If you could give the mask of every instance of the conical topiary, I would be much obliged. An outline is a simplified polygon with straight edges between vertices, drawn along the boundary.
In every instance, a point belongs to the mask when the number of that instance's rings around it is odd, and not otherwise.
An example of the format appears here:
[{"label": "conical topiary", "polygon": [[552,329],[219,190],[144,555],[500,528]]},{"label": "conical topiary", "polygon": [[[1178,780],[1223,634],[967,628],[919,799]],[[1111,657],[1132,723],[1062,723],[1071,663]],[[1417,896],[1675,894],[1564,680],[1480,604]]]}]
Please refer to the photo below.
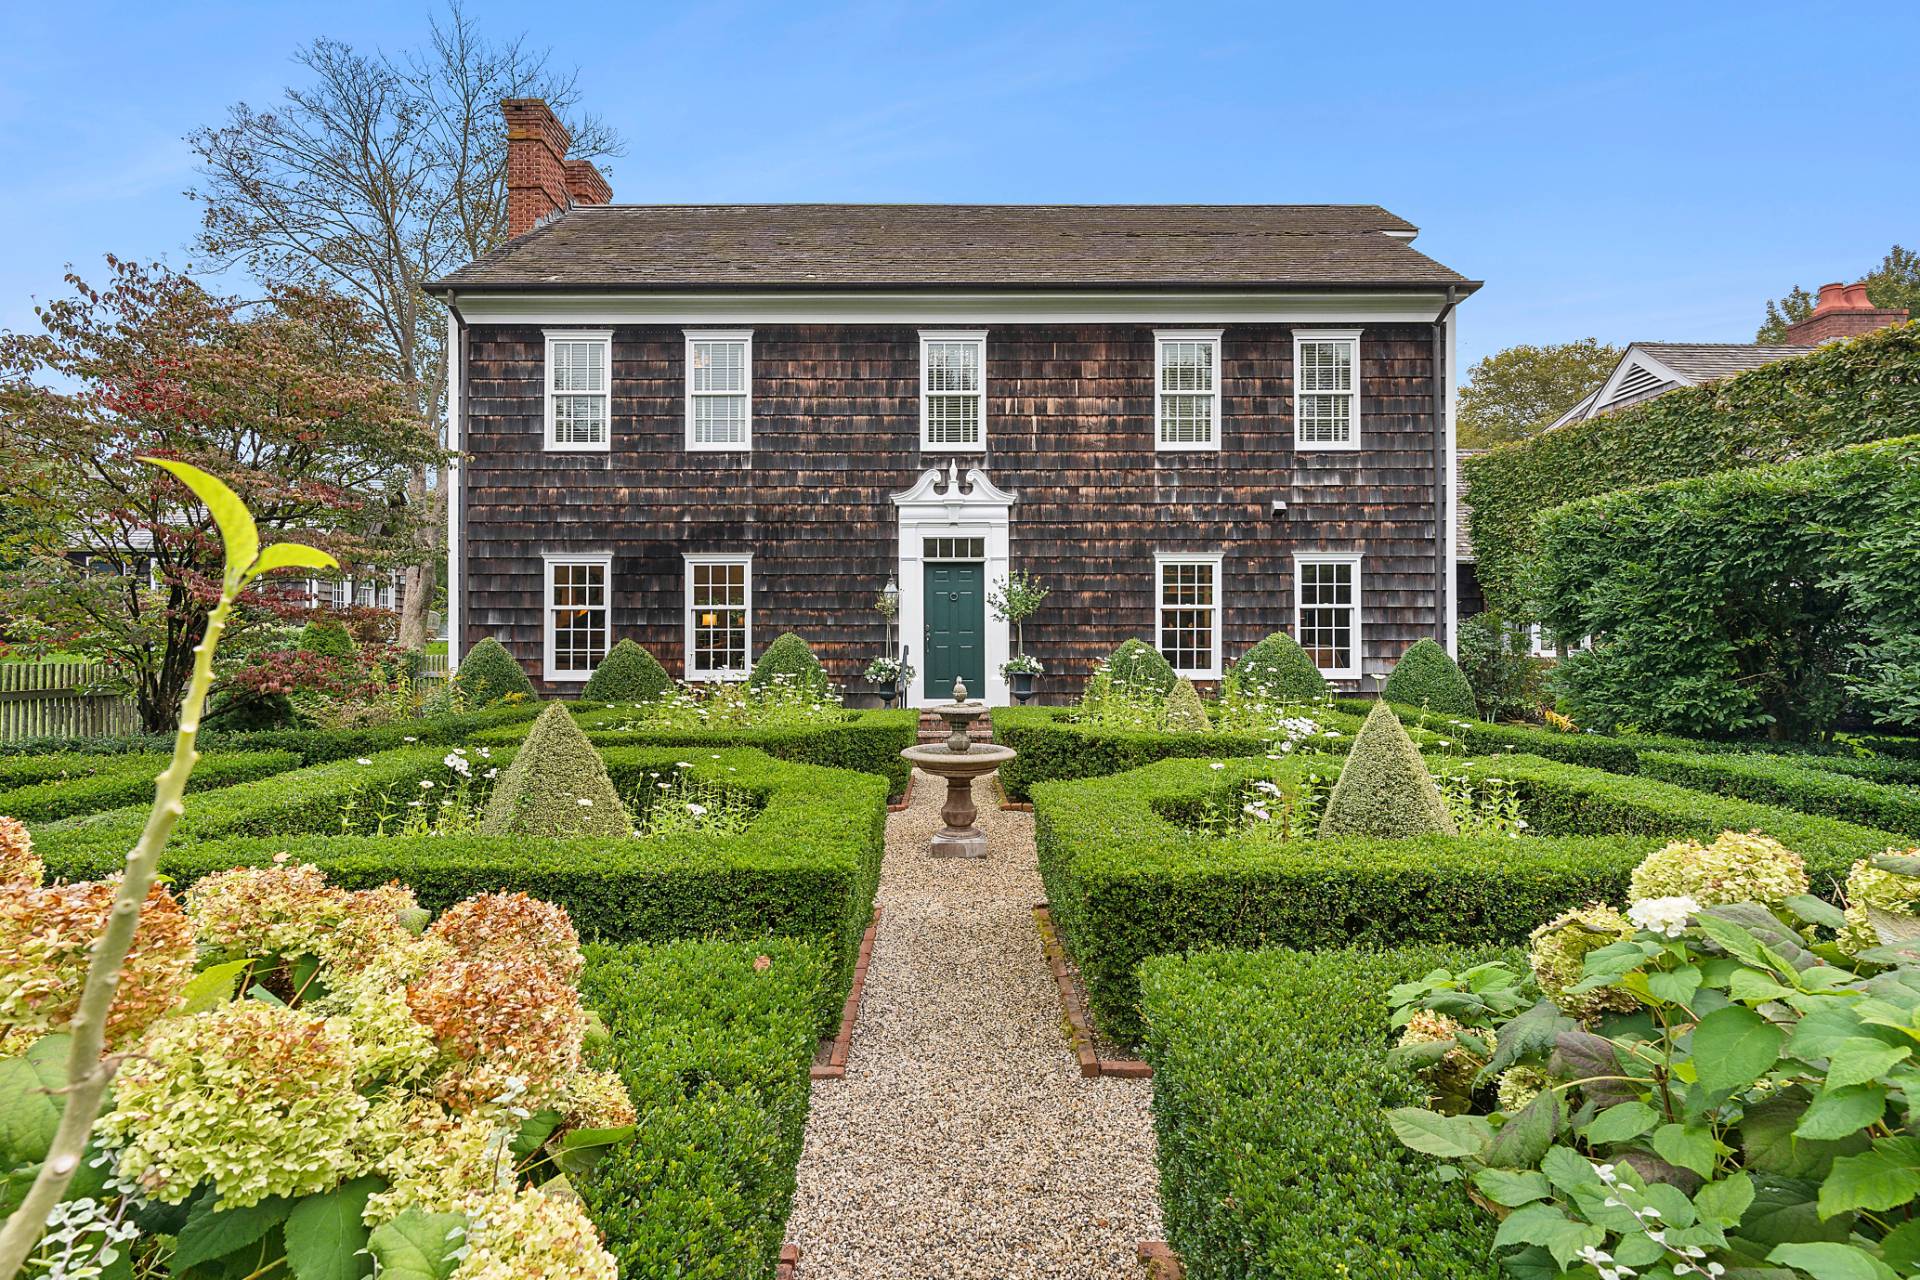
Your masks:
[{"label": "conical topiary", "polygon": [[1310,657],[1292,636],[1284,632],[1276,632],[1267,636],[1244,655],[1227,674],[1223,683],[1223,692],[1253,697],[1272,704],[1312,703],[1324,699],[1328,690],[1327,682]]},{"label": "conical topiary", "polygon": [[1423,708],[1439,714],[1472,718],[1477,716],[1477,707],[1470,682],[1454,661],[1439,644],[1430,639],[1421,639],[1404,652],[1382,688],[1381,697],[1388,702]]},{"label": "conical topiary", "polygon": [[643,702],[653,700],[672,686],[672,679],[650,652],[630,639],[622,638],[604,657],[582,689],[581,698],[587,701],[610,702]]},{"label": "conical topiary", "polygon": [[455,680],[470,706],[484,706],[498,701],[511,694],[518,693],[531,698],[536,692],[532,683],[520,665],[497,639],[487,636],[471,649],[460,664]]},{"label": "conical topiary", "polygon": [[1417,749],[1392,709],[1383,701],[1374,706],[1360,730],[1327,803],[1320,822],[1319,836],[1361,836],[1390,839],[1432,834],[1459,834]]},{"label": "conical topiary", "polygon": [[805,639],[789,631],[781,635],[767,648],[753,667],[749,681],[750,686],[758,688],[775,683],[776,677],[787,677],[782,683],[824,692],[827,682],[824,671]]},{"label": "conical topiary", "polygon": [[1170,732],[1208,732],[1211,726],[1204,706],[1191,680],[1183,678],[1177,681],[1165,705],[1163,716],[1164,728]]},{"label": "conical topiary", "polygon": [[1164,697],[1172,692],[1177,677],[1166,658],[1158,651],[1136,637],[1122,643],[1107,660],[1108,678],[1114,688],[1127,690],[1135,694],[1152,694]]},{"label": "conical topiary", "polygon": [[522,835],[551,838],[631,835],[633,824],[609,777],[604,764],[563,703],[554,702],[537,718],[517,754],[499,778],[477,829],[482,836]]},{"label": "conical topiary", "polygon": [[319,655],[347,659],[358,657],[358,647],[344,624],[336,619],[317,618],[308,622],[302,629],[298,645],[299,650]]}]

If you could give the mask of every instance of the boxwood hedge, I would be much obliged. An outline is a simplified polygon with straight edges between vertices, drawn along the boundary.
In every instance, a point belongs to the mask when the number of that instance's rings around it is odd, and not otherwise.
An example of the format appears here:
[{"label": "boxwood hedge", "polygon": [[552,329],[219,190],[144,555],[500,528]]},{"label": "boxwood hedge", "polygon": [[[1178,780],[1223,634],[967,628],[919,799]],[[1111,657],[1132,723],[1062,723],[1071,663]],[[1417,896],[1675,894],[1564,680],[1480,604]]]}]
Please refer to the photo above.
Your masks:
[{"label": "boxwood hedge", "polygon": [[1237,787],[1251,777],[1295,778],[1307,769],[1338,771],[1338,760],[1208,762],[1171,760],[1112,777],[1040,784],[1034,789],[1039,867],[1056,922],[1080,969],[1096,1019],[1113,1038],[1130,1044],[1139,1038],[1137,965],[1148,956],[1210,946],[1307,948],[1424,943],[1515,943],[1552,914],[1597,898],[1622,899],[1630,870],[1652,849],[1672,837],[1710,838],[1725,829],[1768,831],[1805,856],[1820,888],[1829,890],[1854,860],[1905,842],[1890,832],[1532,757],[1514,756],[1479,761],[1518,784],[1534,834],[1530,838],[1433,836],[1400,840],[1312,839],[1281,843],[1252,834],[1212,836],[1174,820],[1220,787]]},{"label": "boxwood hedge", "polygon": [[831,980],[831,959],[811,944],[789,939],[589,947],[581,989],[610,1034],[594,1065],[619,1071],[638,1110],[635,1137],[610,1149],[585,1176],[573,1180],[625,1276],[726,1280],[773,1277],[792,1201],[809,1099],[809,1069],[817,1045],[814,1011]]},{"label": "boxwood hedge", "polygon": [[[459,745],[482,731],[518,724],[523,729],[542,709],[539,704],[530,703],[350,729],[294,729],[235,732],[203,731],[197,741],[202,752],[276,750],[293,752],[303,765],[368,755],[414,743]],[[150,734],[73,739],[40,737],[0,743],[0,757],[27,757],[54,754],[117,755],[146,752],[171,752],[174,736]]]},{"label": "boxwood hedge", "polygon": [[1406,1280],[1491,1280],[1502,1273],[1489,1248],[1497,1222],[1469,1200],[1462,1182],[1439,1182],[1436,1161],[1402,1147],[1385,1124],[1383,1108],[1424,1104],[1423,1090],[1406,1070],[1388,1060],[1387,989],[1439,966],[1458,967],[1492,957],[1431,948],[1388,951],[1218,952],[1149,960],[1141,972],[1163,1209],[1168,1235],[1193,1280],[1345,1280],[1349,1277],[1400,1277]]},{"label": "boxwood hedge", "polygon": [[[155,777],[166,768],[170,757],[154,753],[113,756],[77,754],[22,757],[17,761],[0,763],[0,786],[27,775],[36,781],[0,790],[0,813],[27,822],[40,822],[152,801]],[[195,766],[189,785],[190,794],[198,794],[274,775],[299,767],[299,757],[283,750],[207,754]],[[35,769],[6,769],[4,764],[33,764]]]},{"label": "boxwood hedge", "polygon": [[[742,835],[702,833],[641,839],[597,837],[549,840],[461,835],[403,837],[342,834],[347,798],[358,794],[363,816],[377,793],[418,795],[420,780],[448,781],[442,747],[419,747],[322,765],[199,796],[189,805],[160,866],[181,885],[228,866],[265,864],[281,854],[316,864],[346,888],[372,887],[396,878],[414,888],[423,905],[438,910],[482,890],[522,891],[567,907],[584,938],[615,942],[725,936],[789,936],[815,940],[832,953],[838,989],[821,997],[821,1029],[833,1026],[872,907],[883,846],[886,783],[875,776],[775,760],[753,750],[601,749],[610,772],[623,795],[644,785],[648,771],[672,772],[684,759],[696,777],[750,794],[760,809]],[[118,866],[144,818],[144,808],[127,808],[34,827],[36,846],[52,875],[92,879]],[[508,763],[514,747],[491,747],[491,766]]]},{"label": "boxwood hedge", "polygon": [[1920,788],[1884,784],[1812,767],[1793,757],[1754,755],[1719,755],[1643,752],[1639,760],[1641,774],[1698,790],[1789,807],[1805,813],[1825,815],[1920,837]]}]

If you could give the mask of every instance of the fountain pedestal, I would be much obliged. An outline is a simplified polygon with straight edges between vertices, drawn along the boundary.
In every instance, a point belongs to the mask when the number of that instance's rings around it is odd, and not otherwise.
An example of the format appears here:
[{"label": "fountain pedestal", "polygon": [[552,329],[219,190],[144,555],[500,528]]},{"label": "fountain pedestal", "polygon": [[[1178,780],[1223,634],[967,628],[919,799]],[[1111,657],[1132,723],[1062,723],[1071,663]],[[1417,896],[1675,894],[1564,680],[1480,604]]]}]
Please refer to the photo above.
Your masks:
[{"label": "fountain pedestal", "polygon": [[987,711],[984,703],[967,701],[964,683],[956,681],[953,702],[932,708],[949,724],[950,735],[944,744],[915,746],[902,751],[901,756],[918,768],[946,780],[947,791],[942,808],[943,827],[931,840],[930,851],[933,857],[982,858],[987,856],[986,835],[976,826],[977,812],[972,793],[972,782],[1016,757],[1015,750],[995,744],[974,744],[968,735],[968,725]]}]

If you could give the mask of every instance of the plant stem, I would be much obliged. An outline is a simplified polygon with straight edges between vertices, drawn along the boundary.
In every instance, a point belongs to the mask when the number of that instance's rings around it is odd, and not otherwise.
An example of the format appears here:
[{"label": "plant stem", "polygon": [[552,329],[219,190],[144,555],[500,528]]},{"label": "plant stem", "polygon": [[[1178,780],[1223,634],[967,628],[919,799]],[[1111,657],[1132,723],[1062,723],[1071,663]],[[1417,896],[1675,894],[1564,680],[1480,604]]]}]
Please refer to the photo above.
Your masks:
[{"label": "plant stem", "polygon": [[232,581],[208,619],[205,636],[194,652],[193,676],[182,704],[173,756],[167,769],[157,778],[154,804],[138,842],[126,859],[126,868],[104,931],[94,947],[79,1007],[72,1022],[65,1105],[48,1154],[26,1196],[0,1231],[0,1277],[18,1278],[45,1231],[48,1214],[60,1202],[79,1165],[119,1060],[104,1056],[106,1023],[143,905],[156,876],[159,857],[184,809],[181,797],[199,754],[194,745],[212,677],[213,655],[239,587]]}]

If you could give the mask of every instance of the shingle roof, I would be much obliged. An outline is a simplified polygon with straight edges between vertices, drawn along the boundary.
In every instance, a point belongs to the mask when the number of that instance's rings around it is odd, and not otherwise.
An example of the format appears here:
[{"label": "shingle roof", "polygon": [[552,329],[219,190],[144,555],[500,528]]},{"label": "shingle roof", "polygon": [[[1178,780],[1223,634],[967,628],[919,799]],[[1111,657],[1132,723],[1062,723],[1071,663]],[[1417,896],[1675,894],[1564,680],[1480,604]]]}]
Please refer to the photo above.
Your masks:
[{"label": "shingle roof", "polygon": [[1816,348],[1807,345],[1740,343],[1678,343],[1640,342],[1633,345],[1695,383],[1712,381],[1761,366],[1776,360],[1807,354]]},{"label": "shingle roof", "polygon": [[1479,286],[1410,247],[1414,226],[1376,206],[968,205],[794,205],[608,205],[576,208],[509,242],[439,282],[436,288],[597,289],[1068,287],[1410,287]]}]

